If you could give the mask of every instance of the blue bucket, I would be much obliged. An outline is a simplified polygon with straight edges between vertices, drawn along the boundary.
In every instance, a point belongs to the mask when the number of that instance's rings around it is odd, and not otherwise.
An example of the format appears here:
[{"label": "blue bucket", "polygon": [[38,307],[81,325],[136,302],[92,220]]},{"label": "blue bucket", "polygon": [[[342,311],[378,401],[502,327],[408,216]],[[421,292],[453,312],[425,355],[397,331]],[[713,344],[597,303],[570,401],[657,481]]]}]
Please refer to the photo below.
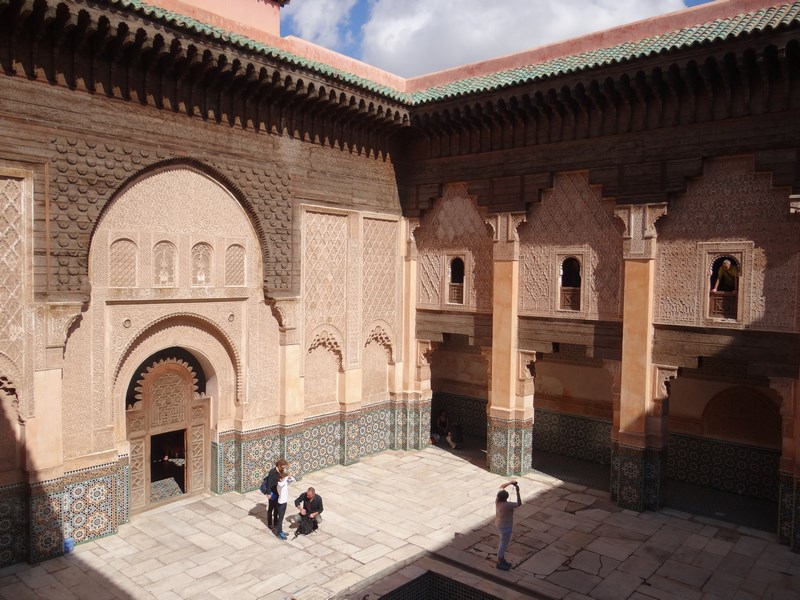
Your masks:
[{"label": "blue bucket", "polygon": [[72,552],[74,548],[75,542],[74,538],[69,537],[64,540],[64,553],[68,554]]}]

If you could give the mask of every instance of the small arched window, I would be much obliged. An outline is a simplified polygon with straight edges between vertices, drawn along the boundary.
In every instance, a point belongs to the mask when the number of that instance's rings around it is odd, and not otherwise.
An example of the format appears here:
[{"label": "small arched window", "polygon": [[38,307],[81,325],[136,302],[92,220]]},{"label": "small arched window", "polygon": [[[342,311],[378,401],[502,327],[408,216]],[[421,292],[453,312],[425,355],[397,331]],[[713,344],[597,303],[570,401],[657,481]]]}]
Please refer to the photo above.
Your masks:
[{"label": "small arched window", "polygon": [[449,269],[449,285],[448,302],[454,304],[464,304],[464,277],[465,269],[464,260],[458,256],[450,260]]},{"label": "small arched window", "polygon": [[136,245],[133,241],[125,239],[121,239],[115,241],[110,248],[110,278],[109,285],[112,287],[136,287],[137,283],[137,258],[138,250]]},{"label": "small arched window", "polygon": [[176,285],[176,250],[174,245],[169,242],[159,242],[154,249],[153,257],[154,285],[158,287],[171,287]]},{"label": "small arched window", "polygon": [[579,261],[574,257],[568,257],[561,262],[560,282],[561,286],[560,295],[560,308],[563,310],[580,310],[581,304],[581,266]]},{"label": "small arched window", "polygon": [[726,255],[716,258],[712,264],[710,276],[710,292],[709,317],[714,318],[737,319],[738,315],[738,301],[739,279],[741,275],[741,268],[739,263],[733,256]]},{"label": "small arched window", "polygon": [[211,270],[212,260],[212,249],[210,245],[205,243],[199,243],[192,248],[192,285],[199,286],[207,286],[211,284],[212,280]]},{"label": "small arched window", "polygon": [[237,244],[233,244],[227,248],[225,258],[225,286],[241,286],[245,285],[245,250],[243,246]]}]

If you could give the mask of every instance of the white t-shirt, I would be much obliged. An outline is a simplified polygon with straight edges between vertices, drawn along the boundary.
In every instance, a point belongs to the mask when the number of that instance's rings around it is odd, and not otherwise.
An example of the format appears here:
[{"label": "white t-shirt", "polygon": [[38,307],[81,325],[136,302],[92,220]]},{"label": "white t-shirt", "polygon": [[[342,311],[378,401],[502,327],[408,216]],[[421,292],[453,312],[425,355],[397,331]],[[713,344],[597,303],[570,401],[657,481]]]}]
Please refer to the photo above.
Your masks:
[{"label": "white t-shirt", "polygon": [[295,479],[291,476],[288,476],[282,480],[279,480],[277,484],[278,499],[277,502],[279,504],[286,504],[288,501],[288,487],[290,483],[294,483]]}]

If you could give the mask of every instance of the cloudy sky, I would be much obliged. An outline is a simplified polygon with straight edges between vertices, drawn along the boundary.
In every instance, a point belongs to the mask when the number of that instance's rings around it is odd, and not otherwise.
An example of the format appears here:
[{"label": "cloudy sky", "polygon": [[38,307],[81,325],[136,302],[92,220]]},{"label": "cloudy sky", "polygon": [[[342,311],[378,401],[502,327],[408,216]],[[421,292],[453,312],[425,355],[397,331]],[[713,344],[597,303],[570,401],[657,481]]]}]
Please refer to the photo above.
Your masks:
[{"label": "cloudy sky", "polygon": [[293,0],[281,10],[281,35],[294,35],[404,77],[410,77],[512,53],[703,3],[710,0]]}]

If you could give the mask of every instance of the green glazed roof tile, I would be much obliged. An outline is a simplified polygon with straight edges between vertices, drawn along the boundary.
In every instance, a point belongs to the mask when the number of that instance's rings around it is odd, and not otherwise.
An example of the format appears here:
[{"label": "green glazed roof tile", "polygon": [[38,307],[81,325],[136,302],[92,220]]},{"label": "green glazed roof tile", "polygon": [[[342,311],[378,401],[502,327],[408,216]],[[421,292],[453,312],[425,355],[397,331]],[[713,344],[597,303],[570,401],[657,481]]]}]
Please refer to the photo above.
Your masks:
[{"label": "green glazed roof tile", "polygon": [[412,93],[412,104],[420,104],[477,91],[486,88],[487,84],[491,87],[501,87],[609,64],[625,62],[629,60],[726,38],[783,26],[795,26],[800,24],[800,2],[793,2],[702,24],[633,42],[627,42],[608,48],[594,50],[533,65],[508,70],[500,73],[463,80],[456,85],[451,83]]},{"label": "green glazed roof tile", "polygon": [[142,0],[106,0],[109,4],[122,6],[142,12],[154,19],[167,22],[173,25],[189,29],[206,36],[250,50],[256,53],[277,58],[345,81],[396,100],[409,102],[409,95],[384,85],[379,84],[367,79],[319,62],[313,61],[264,43],[258,42],[248,37],[230,32],[221,28],[210,25],[189,17],[149,4]]},{"label": "green glazed roof tile", "polygon": [[142,12],[154,19],[164,21],[263,55],[270,56],[341,80],[398,101],[414,105],[482,91],[491,90],[606,65],[617,63],[726,38],[781,27],[800,25],[800,0],[689,27],[636,41],[631,41],[574,55],[556,58],[542,63],[523,66],[453,82],[408,94],[320,62],[310,60],[249,38],[149,4],[143,0],[106,0],[109,4],[122,6]]}]

